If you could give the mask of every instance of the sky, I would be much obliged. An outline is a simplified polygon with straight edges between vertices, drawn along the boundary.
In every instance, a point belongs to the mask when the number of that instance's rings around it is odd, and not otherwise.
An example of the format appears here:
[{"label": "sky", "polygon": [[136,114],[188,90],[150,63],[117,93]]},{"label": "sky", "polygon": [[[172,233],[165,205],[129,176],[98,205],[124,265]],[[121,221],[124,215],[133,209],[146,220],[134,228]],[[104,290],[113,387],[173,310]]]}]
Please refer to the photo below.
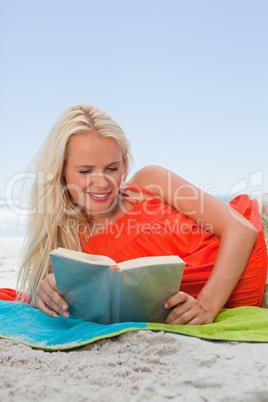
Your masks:
[{"label": "sky", "polygon": [[21,184],[21,178],[59,116],[67,107],[82,103],[92,104],[106,111],[121,125],[131,142],[134,161],[131,173],[148,164],[157,164],[172,170],[190,182],[214,195],[246,192],[254,196],[268,190],[268,2],[264,0],[97,0],[0,0],[0,131],[1,135],[0,182],[0,197],[15,195]]}]

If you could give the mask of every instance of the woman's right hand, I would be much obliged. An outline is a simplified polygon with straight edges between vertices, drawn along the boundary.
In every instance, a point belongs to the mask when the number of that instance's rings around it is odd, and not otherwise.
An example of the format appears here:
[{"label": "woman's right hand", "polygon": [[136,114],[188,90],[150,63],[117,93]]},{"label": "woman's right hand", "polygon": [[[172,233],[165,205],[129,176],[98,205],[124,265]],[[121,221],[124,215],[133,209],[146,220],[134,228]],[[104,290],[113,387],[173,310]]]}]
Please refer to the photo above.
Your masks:
[{"label": "woman's right hand", "polygon": [[53,273],[50,273],[41,281],[37,290],[36,302],[37,306],[42,312],[51,317],[58,317],[58,314],[62,315],[63,317],[68,318],[70,313],[67,311],[69,307],[65,300],[61,297],[57,291],[55,276]]}]

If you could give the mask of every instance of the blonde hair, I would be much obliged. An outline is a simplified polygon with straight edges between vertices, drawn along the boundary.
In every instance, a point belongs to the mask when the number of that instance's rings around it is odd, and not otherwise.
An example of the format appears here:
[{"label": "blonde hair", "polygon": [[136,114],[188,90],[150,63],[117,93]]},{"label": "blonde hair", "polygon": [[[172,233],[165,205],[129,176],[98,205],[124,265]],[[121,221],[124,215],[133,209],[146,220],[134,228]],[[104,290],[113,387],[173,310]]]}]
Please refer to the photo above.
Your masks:
[{"label": "blonde hair", "polygon": [[78,205],[74,203],[71,196],[67,190],[65,180],[62,176],[64,164],[68,157],[68,148],[71,138],[78,134],[93,133],[102,137],[112,137],[117,141],[122,150],[123,181],[127,177],[131,155],[129,142],[122,129],[107,113],[87,104],[69,107],[61,116],[48,136],[34,160],[35,164],[36,178],[31,190],[29,209],[31,213],[28,218],[21,265],[18,278],[18,288],[25,294],[30,294],[31,300],[35,305],[37,289],[41,280],[52,270],[49,254],[54,248],[60,247],[82,251],[79,236],[79,225],[87,225],[85,214]]}]

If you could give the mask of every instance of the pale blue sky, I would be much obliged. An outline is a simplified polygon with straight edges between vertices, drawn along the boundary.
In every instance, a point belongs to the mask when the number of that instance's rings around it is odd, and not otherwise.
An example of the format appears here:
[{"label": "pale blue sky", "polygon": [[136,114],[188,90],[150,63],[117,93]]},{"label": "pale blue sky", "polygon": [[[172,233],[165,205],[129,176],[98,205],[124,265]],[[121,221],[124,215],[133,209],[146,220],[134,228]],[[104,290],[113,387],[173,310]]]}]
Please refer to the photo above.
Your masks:
[{"label": "pale blue sky", "polygon": [[[69,106],[80,103],[89,103],[105,110],[121,125],[131,141],[135,162],[132,172],[146,164],[159,164],[171,169],[197,186],[208,188],[211,194],[227,193],[238,181],[243,189],[244,178],[249,193],[249,176],[253,177],[254,190],[268,191],[268,2],[264,0],[138,0],[134,1],[122,0],[75,0],[0,0],[0,70],[1,74],[0,103],[1,157],[0,197],[4,196],[6,184],[11,177],[25,170],[59,115]],[[251,176],[258,171],[263,171],[263,181],[260,175]]]}]

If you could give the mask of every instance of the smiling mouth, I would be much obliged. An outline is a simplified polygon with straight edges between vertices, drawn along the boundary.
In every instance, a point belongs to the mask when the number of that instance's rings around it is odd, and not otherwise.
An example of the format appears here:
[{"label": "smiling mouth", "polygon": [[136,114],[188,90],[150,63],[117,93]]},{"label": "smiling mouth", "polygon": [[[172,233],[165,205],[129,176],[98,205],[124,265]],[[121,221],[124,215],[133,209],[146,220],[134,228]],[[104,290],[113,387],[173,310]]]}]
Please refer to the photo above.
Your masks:
[{"label": "smiling mouth", "polygon": [[97,193],[87,192],[92,199],[99,201],[105,201],[109,196],[111,192],[105,193]]}]

